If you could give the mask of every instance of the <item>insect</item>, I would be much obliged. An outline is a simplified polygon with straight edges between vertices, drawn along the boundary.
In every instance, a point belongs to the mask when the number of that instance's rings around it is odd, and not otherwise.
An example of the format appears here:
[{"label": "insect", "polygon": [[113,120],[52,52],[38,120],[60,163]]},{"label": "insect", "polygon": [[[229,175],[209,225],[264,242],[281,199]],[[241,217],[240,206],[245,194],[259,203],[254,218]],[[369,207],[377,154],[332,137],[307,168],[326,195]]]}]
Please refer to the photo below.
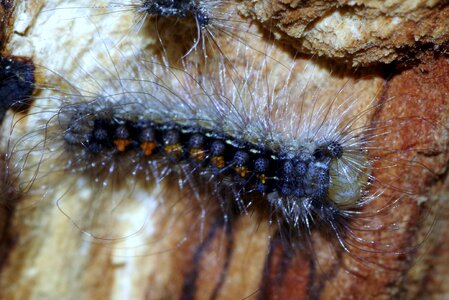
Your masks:
[{"label": "insect", "polygon": [[[175,37],[179,33],[186,35],[193,32],[192,45],[185,50],[184,57],[193,52],[197,52],[206,58],[215,51],[222,55],[226,55],[226,44],[229,43],[229,39],[236,40],[245,44],[248,42],[244,35],[255,34],[248,24],[239,16],[238,6],[238,2],[234,1],[223,1],[215,0],[211,1],[197,0],[189,0],[185,1],[135,1],[129,4],[125,4],[117,5],[118,7],[129,8],[137,14],[135,25],[139,30],[148,23],[154,22],[155,30],[165,52],[179,50],[179,39]],[[173,26],[172,19],[176,20]]]},{"label": "insect", "polygon": [[[263,40],[263,35],[270,35],[261,32],[256,24],[248,23],[242,15],[239,8],[240,1],[216,0],[158,1],[132,0],[119,2],[103,1],[88,2],[72,7],[59,6],[45,10],[47,14],[52,14],[54,18],[61,16],[67,23],[66,12],[84,17],[88,16],[90,22],[98,24],[106,14],[120,27],[120,35],[113,37],[116,33],[106,33],[114,39],[117,46],[142,40],[149,52],[159,52],[160,60],[165,60],[170,66],[181,65],[183,60],[193,60],[199,66],[204,63],[209,67],[213,66],[206,63],[211,57],[214,64],[220,59],[228,64],[228,69],[240,61],[242,55],[247,52],[251,55],[259,54],[267,55],[267,48],[274,47],[270,42],[268,47]],[[103,31],[102,27],[97,29]],[[235,72],[234,77],[239,73]]]},{"label": "insect", "polygon": [[[407,208],[420,199],[419,185],[409,183],[433,172],[425,158],[417,154],[434,152],[438,144],[425,144],[429,132],[444,144],[446,129],[420,109],[410,111],[398,108],[396,99],[387,95],[380,97],[369,88],[383,89],[382,77],[374,81],[348,77],[327,82],[334,89],[325,95],[322,91],[327,70],[298,61],[283,79],[275,69],[278,65],[268,58],[264,63],[250,62],[243,68],[241,80],[227,77],[226,72],[197,77],[195,65],[181,70],[166,66],[145,56],[124,57],[123,51],[108,48],[106,59],[93,59],[98,66],[82,66],[74,73],[46,72],[46,83],[42,85],[29,112],[8,117],[3,124],[8,166],[28,201],[26,205],[56,205],[74,226],[95,244],[100,243],[114,249],[114,256],[170,258],[180,253],[193,260],[197,255],[209,260],[211,256],[231,261],[242,249],[261,259],[263,275],[275,273],[279,251],[292,258],[303,257],[306,265],[310,263],[325,279],[330,266],[342,265],[343,273],[362,280],[374,270],[403,272],[404,268],[394,259],[415,251],[424,238],[419,236],[404,243],[403,233],[411,222],[424,223],[433,219],[432,202],[423,202],[423,215],[408,220]],[[234,169],[233,160],[237,150],[249,152],[253,161],[256,154],[252,149],[279,154],[291,152],[313,156],[304,169],[314,176],[304,181],[311,192],[319,192],[323,185],[327,197],[318,196],[313,200],[280,194],[272,174],[266,191],[257,188],[255,164],[244,165],[252,178],[246,182],[237,181],[246,169]],[[233,140],[225,146],[232,157],[223,159],[226,173],[213,173],[211,142]],[[333,141],[342,146],[343,154],[332,158],[319,154]],[[196,132],[210,140],[196,149],[190,147],[190,140]],[[154,133],[156,146],[150,156],[151,140],[137,138],[144,129]],[[193,269],[184,273],[186,290],[189,282],[197,283],[199,279]],[[408,128],[423,128],[404,141],[396,136],[407,135]],[[170,140],[177,135],[179,143],[165,143],[164,136]],[[385,111],[400,110],[394,117],[381,113]],[[323,173],[309,171],[311,166],[320,166]],[[253,286],[241,292],[247,295],[258,288]],[[262,282],[274,282],[276,278],[266,277]],[[235,238],[244,231],[244,238]],[[277,173],[288,180],[284,173]]]},{"label": "insect", "polygon": [[[120,73],[113,67],[102,66],[98,74],[86,73],[85,80],[75,87],[70,84],[67,89],[44,86],[42,92],[51,94],[37,98],[34,110],[25,116],[19,115],[13,120],[8,142],[8,165],[17,172],[20,189],[34,195],[38,202],[45,200],[55,201],[65,215],[82,231],[97,239],[113,241],[134,235],[147,222],[155,222],[164,216],[175,223],[178,217],[195,220],[179,238],[180,242],[196,235],[201,241],[207,234],[207,229],[216,219],[228,229],[243,216],[256,215],[259,221],[271,225],[272,235],[280,237],[285,246],[313,254],[313,232],[328,237],[344,252],[364,264],[376,264],[365,257],[372,253],[398,254],[408,250],[394,244],[395,232],[402,227],[393,216],[396,208],[401,207],[404,195],[413,195],[413,190],[401,187],[395,173],[384,178],[376,174],[383,169],[424,168],[400,157],[413,150],[390,149],[382,144],[412,122],[427,122],[418,117],[408,116],[396,121],[390,120],[368,122],[380,108],[373,98],[363,104],[354,86],[363,80],[351,81],[328,99],[319,96],[319,88],[313,88],[313,79],[300,82],[292,68],[285,79],[266,85],[269,80],[263,72],[254,72],[254,65],[250,63],[245,68],[243,81],[228,80],[224,72],[198,78],[187,71],[168,67],[141,57],[134,57],[131,61],[109,62],[121,66]],[[121,216],[132,206],[137,203],[145,208],[128,232],[114,232]],[[58,177],[64,177],[64,184],[53,191],[42,192],[39,187],[50,185]],[[373,232],[383,232],[382,240],[376,241]],[[29,122],[34,125],[23,133],[22,128]],[[180,188],[169,192],[165,189],[175,184]],[[158,235],[170,236],[170,227]],[[391,153],[400,158],[390,158]]]},{"label": "insect", "polygon": [[0,122],[3,118],[3,115],[9,107],[14,106],[14,103],[24,106],[26,105],[26,100],[30,98],[33,91],[34,81],[34,69],[31,61],[18,57],[6,57],[0,56],[0,94],[1,98],[0,107]]}]

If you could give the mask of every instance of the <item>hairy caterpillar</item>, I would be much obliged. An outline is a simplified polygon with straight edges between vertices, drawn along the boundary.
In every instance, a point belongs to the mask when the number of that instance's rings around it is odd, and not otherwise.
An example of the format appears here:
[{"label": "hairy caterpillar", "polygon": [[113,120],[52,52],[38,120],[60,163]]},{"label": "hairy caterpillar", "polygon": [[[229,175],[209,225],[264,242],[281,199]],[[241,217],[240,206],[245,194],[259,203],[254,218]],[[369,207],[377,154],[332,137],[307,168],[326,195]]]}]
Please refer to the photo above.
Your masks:
[{"label": "hairy caterpillar", "polygon": [[[193,20],[193,39],[190,49],[185,50],[184,56],[188,56],[192,52],[198,52],[206,57],[210,56],[212,51],[216,51],[230,60],[236,59],[236,55],[228,55],[231,53],[235,54],[234,49],[226,50],[231,39],[231,44],[236,44],[232,40],[238,41],[248,46],[248,36],[259,37],[250,26],[239,16],[238,1],[219,0],[207,1],[202,0],[160,1],[156,0],[144,1],[139,0],[128,4],[115,4],[116,6],[125,8],[128,7],[138,15],[136,22],[136,27],[141,28],[150,20],[154,20],[156,24],[154,25],[159,39],[166,51],[179,49],[179,39],[174,39],[178,31],[185,35],[192,29],[189,25]],[[174,27],[171,23],[174,18],[176,21]]]},{"label": "hairy caterpillar", "polygon": [[[215,63],[219,58],[231,66],[244,59],[241,55],[255,55],[267,55],[267,48],[273,47],[272,43],[266,44],[263,38],[263,34],[259,32],[256,25],[246,21],[239,11],[240,1],[217,0],[209,1],[200,0],[174,1],[158,1],[135,0],[119,2],[104,1],[86,2],[81,1],[76,6],[70,7],[59,6],[45,10],[46,13],[57,16],[64,16],[64,21],[71,18],[65,15],[67,11],[84,16],[88,14],[90,22],[101,23],[102,16],[107,15],[121,28],[120,35],[115,37],[117,46],[125,42],[132,44],[136,41],[142,41],[151,52],[160,52],[161,59],[170,61],[170,65],[179,65],[179,62],[186,59],[198,62],[206,62],[211,57]],[[117,33],[108,33],[110,38]],[[234,75],[238,74],[238,70]]]},{"label": "hairy caterpillar", "polygon": [[[354,251],[362,249],[366,253],[402,253],[407,250],[394,246],[395,232],[403,227],[396,219],[388,220],[405,195],[414,195],[411,189],[406,191],[395,183],[395,177],[380,178],[373,174],[383,168],[424,168],[418,164],[396,158],[384,158],[390,154],[407,153],[413,150],[390,149],[375,142],[386,140],[414,121],[427,123],[424,119],[408,116],[396,122],[389,120],[366,125],[363,121],[376,112],[377,105],[363,109],[355,89],[344,87],[331,99],[320,99],[318,91],[306,92],[305,86],[314,84],[308,78],[302,87],[295,86],[293,69],[285,81],[266,85],[267,79],[249,63],[245,70],[245,81],[237,83],[221,76],[197,79],[186,72],[169,68],[134,56],[135,63],[111,63],[123,66],[117,74],[113,68],[101,66],[98,74],[81,72],[80,78],[85,78],[76,89],[60,90],[53,87],[46,90],[57,94],[38,98],[32,112],[13,121],[8,148],[10,166],[17,171],[21,189],[36,194],[37,199],[53,199],[78,228],[101,240],[112,241],[134,234],[141,229],[142,221],[128,233],[109,232],[117,221],[114,217],[106,221],[105,216],[124,213],[123,208],[129,208],[128,202],[138,199],[150,210],[150,216],[155,218],[159,207],[183,207],[176,213],[185,214],[191,204],[181,197],[169,205],[158,199],[158,188],[164,190],[164,179],[171,174],[179,184],[181,193],[191,191],[198,222],[188,229],[182,239],[203,231],[217,218],[228,228],[243,214],[255,213],[262,219],[272,220],[275,235],[281,234],[285,246],[304,250],[311,242],[311,234],[317,230],[326,237],[332,236],[344,251],[365,264],[375,264]],[[55,177],[64,176],[65,188],[39,190],[54,181]],[[21,128],[33,119],[35,126],[21,135]],[[369,232],[383,232],[382,241],[375,241]],[[77,194],[82,203],[75,203],[67,194]],[[149,197],[155,186],[156,200]]]}]

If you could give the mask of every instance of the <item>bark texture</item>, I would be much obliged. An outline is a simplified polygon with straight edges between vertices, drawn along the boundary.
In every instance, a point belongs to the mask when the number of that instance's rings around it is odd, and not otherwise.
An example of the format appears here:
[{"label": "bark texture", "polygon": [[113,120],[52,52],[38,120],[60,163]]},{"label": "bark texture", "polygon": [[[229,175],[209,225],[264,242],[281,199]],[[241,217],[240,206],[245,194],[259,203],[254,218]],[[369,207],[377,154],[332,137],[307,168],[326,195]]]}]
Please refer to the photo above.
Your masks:
[{"label": "bark texture", "polygon": [[347,62],[355,66],[388,63],[410,56],[410,51],[422,47],[437,47],[446,43],[449,36],[449,4],[446,0],[438,1],[417,0],[397,1],[378,1],[314,0],[310,1],[282,0],[277,1],[267,0],[245,1],[244,13],[263,23],[270,29],[275,28],[292,45],[303,52]]}]

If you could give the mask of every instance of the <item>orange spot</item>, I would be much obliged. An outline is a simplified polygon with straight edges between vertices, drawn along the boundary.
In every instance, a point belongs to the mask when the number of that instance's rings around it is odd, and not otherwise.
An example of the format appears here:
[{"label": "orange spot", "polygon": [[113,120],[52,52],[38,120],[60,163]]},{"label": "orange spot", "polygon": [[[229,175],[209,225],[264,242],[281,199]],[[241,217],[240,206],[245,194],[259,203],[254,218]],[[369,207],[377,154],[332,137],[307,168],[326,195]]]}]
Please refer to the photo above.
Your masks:
[{"label": "orange spot", "polygon": [[234,169],[237,173],[238,174],[242,177],[246,177],[249,173],[248,169],[244,166],[240,167],[238,167]]},{"label": "orange spot", "polygon": [[141,144],[140,147],[142,149],[145,156],[149,156],[152,155],[153,151],[156,147],[156,143],[152,142],[145,142]]},{"label": "orange spot", "polygon": [[130,140],[122,139],[113,140],[116,147],[119,152],[124,152],[129,144],[131,144],[131,142]]},{"label": "orange spot", "polygon": [[171,145],[167,145],[164,149],[167,154],[170,154],[174,156],[179,157],[182,153],[182,148],[180,144],[175,144]]},{"label": "orange spot", "polygon": [[213,156],[211,160],[213,164],[214,165],[219,168],[223,168],[224,166],[224,157],[222,156],[215,156],[214,158]]},{"label": "orange spot", "polygon": [[257,177],[260,181],[262,184],[266,184],[266,182],[267,178],[265,174],[258,174]]},{"label": "orange spot", "polygon": [[205,152],[200,148],[194,148],[190,150],[190,153],[191,157],[199,161],[203,161],[205,156]]}]

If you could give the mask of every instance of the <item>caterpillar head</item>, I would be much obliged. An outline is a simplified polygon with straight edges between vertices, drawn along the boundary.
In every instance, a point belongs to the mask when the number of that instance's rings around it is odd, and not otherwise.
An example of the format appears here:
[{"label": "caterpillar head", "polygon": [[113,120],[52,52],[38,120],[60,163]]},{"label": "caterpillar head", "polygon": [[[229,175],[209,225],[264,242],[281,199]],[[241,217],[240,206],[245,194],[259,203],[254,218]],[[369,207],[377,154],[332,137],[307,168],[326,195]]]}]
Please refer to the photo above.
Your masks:
[{"label": "caterpillar head", "polygon": [[314,154],[315,158],[319,161],[327,161],[329,179],[327,195],[328,199],[338,206],[343,207],[355,206],[362,198],[364,190],[368,182],[370,166],[365,153],[359,150],[345,149],[341,143],[334,141],[330,141],[318,147]]}]

